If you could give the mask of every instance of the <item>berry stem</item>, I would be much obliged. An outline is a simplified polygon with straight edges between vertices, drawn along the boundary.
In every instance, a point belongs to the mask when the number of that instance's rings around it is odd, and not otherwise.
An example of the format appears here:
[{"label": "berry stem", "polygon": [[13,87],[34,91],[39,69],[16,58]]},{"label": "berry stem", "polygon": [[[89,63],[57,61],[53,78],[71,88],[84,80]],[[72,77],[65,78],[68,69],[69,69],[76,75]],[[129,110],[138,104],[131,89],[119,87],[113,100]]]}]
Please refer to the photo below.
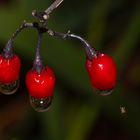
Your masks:
[{"label": "berry stem", "polygon": [[25,20],[24,23],[20,25],[20,26],[13,34],[11,38],[12,41],[14,41],[18,34],[24,29],[30,27],[34,27],[33,24],[34,23],[27,23]]},{"label": "berry stem", "polygon": [[87,58],[90,60],[92,60],[93,56],[96,57],[97,51],[92,47],[91,46],[85,39],[80,36],[73,34],[69,33],[71,32],[69,31],[66,33],[62,33],[53,31],[49,29],[47,31],[50,36],[54,36],[64,38],[62,39],[73,38],[80,40],[84,46],[86,53]]},{"label": "berry stem", "polygon": [[43,67],[43,65],[42,60],[40,54],[40,50],[42,43],[42,39],[43,33],[39,31],[38,32],[38,37],[36,51],[35,58],[33,64],[33,69],[35,69],[36,70],[39,75],[41,71]]},{"label": "berry stem", "polygon": [[24,29],[28,27],[33,27],[33,24],[32,23],[28,23],[24,22],[25,23],[21,24],[21,26],[14,32],[12,36],[8,41],[4,49],[3,50],[3,56],[6,58],[11,58],[13,55],[13,44],[15,40],[15,39],[20,32]]},{"label": "berry stem", "polygon": [[21,31],[27,28],[34,28],[41,32],[46,32],[47,30],[47,29],[41,26],[36,22],[32,23],[27,23],[25,20],[24,23],[20,25],[20,27],[14,32],[12,36],[8,41],[4,49],[3,50],[3,56],[6,58],[11,58],[13,55],[13,44],[16,38]]},{"label": "berry stem", "polygon": [[91,46],[86,40],[79,36],[74,34],[68,34],[68,37],[75,38],[81,41],[85,48],[86,54],[88,59],[91,60],[92,60],[93,56],[96,56],[96,50],[92,47]]}]

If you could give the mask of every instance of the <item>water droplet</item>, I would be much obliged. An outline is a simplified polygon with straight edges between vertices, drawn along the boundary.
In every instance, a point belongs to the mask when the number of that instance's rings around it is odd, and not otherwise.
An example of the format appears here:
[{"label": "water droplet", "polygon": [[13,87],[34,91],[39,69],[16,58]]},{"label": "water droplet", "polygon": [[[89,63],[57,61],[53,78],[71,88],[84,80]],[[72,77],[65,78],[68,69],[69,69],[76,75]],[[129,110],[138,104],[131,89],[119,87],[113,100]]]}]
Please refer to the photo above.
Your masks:
[{"label": "water droplet", "polygon": [[53,97],[52,96],[45,98],[38,98],[30,96],[30,103],[33,109],[38,112],[44,112],[49,110],[51,106]]},{"label": "water droplet", "polygon": [[120,106],[120,110],[121,114],[126,114],[126,108],[124,106]]},{"label": "water droplet", "polygon": [[17,90],[19,86],[19,80],[17,80],[11,83],[1,84],[0,85],[0,93],[7,95],[9,95],[14,94]]},{"label": "water droplet", "polygon": [[128,116],[127,111],[125,106],[120,106],[120,113],[121,117],[126,119]]},{"label": "water droplet", "polygon": [[102,96],[107,96],[111,94],[113,90],[113,88],[108,90],[102,90],[95,88],[93,88],[94,92],[99,95]]}]

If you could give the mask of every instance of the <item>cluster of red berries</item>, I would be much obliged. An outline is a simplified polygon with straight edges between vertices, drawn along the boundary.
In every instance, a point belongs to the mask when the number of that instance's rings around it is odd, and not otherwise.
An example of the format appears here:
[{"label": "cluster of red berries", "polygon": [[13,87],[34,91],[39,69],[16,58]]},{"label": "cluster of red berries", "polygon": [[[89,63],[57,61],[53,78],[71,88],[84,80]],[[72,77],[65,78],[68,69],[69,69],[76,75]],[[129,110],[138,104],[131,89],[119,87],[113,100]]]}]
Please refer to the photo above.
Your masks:
[{"label": "cluster of red berries", "polygon": [[[52,69],[51,68],[47,66],[48,67],[43,67],[39,73],[33,68],[27,72],[26,77],[26,83],[29,94],[32,100],[31,101],[31,105],[38,111],[43,111],[47,109],[48,109],[48,102],[51,102],[52,96],[53,98],[53,94],[55,83],[55,76]],[[17,54],[11,55],[13,56],[9,58],[5,58],[3,54],[1,54],[0,57],[0,92],[4,94],[9,95],[15,93],[18,87],[18,82],[20,70],[21,62],[19,57]],[[45,98],[47,102],[44,103],[43,101]],[[39,100],[34,100],[37,99]],[[34,102],[37,101],[39,102]],[[34,106],[35,103],[35,108]],[[46,108],[45,106],[46,103]],[[42,105],[41,103],[42,101]]]},{"label": "cluster of red berries", "polygon": [[[116,66],[114,62],[111,57],[105,54],[99,54],[98,56],[94,56],[92,60],[92,61],[88,59],[86,61],[86,67],[88,71],[89,75],[91,79],[91,82],[93,86],[94,87],[101,90],[108,90],[112,89],[115,85],[116,79]],[[38,74],[36,70],[32,69],[29,71],[28,72],[26,76],[26,81],[27,87],[31,96],[34,96],[38,98],[43,98],[47,96],[52,96],[53,91],[55,82],[55,77],[53,71],[50,67],[44,67],[39,74]],[[0,84],[8,84],[13,83],[18,80],[19,76],[21,62],[19,56],[15,54],[10,58],[5,58],[1,53],[0,58]]]},{"label": "cluster of red berries", "polygon": [[49,17],[49,14],[64,0],[56,0],[48,9],[42,12],[33,11],[32,14],[35,17],[39,20],[38,22],[28,23],[24,22],[16,31],[12,36],[8,42],[6,46],[0,56],[0,92],[7,95],[15,93],[19,85],[19,77],[21,62],[19,56],[14,53],[13,52],[13,44],[16,37],[18,33],[19,33],[24,29],[28,27],[32,27],[38,30],[38,39],[35,58],[33,65],[33,68],[27,72],[26,77],[26,84],[30,97],[30,101],[31,105],[35,110],[40,112],[42,111],[46,111],[50,106],[52,101],[54,88],[55,86],[55,76],[53,71],[50,67],[46,66],[43,65],[41,60],[40,53],[40,48],[41,44],[42,34],[46,32],[51,36],[55,36],[60,37],[64,39],[70,38],[74,38],[77,39],[83,43],[86,53],[87,57],[86,62],[86,68],[90,77],[93,88],[95,89],[97,93],[103,96],[109,95],[114,87],[116,82],[116,77],[117,73],[116,70],[116,66],[112,58],[106,54],[100,53],[94,50],[94,48],[90,46],[90,44],[85,40],[81,37],[74,34],[70,34],[70,32],[67,32],[66,34],[53,31],[47,28],[47,21]]},{"label": "cluster of red berries", "polygon": [[[108,91],[114,88],[116,81],[116,66],[112,58],[106,54],[101,53],[98,54],[93,56],[91,61],[87,57],[86,63],[86,67],[90,77],[91,81],[93,87],[100,90],[101,91]],[[53,92],[55,84],[55,76],[52,69],[49,67],[43,67],[39,74],[36,70],[36,69],[33,68],[27,72],[26,77],[26,82],[27,88],[31,97],[39,98],[39,99],[53,96]],[[19,56],[15,54],[11,57],[9,58],[5,58],[1,53],[0,58],[0,84],[3,85],[9,85],[18,81],[20,69],[21,62]],[[13,90],[12,92],[10,88],[9,91],[5,93],[8,94],[13,93]],[[105,95],[107,94],[103,94],[101,95]]]}]

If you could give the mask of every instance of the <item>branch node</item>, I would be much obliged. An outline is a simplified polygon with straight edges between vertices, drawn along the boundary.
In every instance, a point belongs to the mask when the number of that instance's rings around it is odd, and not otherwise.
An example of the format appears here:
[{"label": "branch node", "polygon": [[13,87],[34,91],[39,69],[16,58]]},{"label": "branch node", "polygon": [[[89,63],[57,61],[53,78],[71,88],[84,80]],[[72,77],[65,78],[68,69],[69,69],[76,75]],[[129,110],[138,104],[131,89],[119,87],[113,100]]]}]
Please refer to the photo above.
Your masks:
[{"label": "branch node", "polygon": [[63,1],[64,0],[55,0],[45,11],[41,11],[41,12],[34,10],[32,12],[32,16],[33,16],[38,19],[41,23],[45,23],[49,18],[50,13],[60,5]]},{"label": "branch node", "polygon": [[71,31],[69,29],[65,35],[64,33],[63,39],[66,39],[69,35]]},{"label": "branch node", "polygon": [[54,36],[54,32],[53,31],[49,29],[48,31],[47,31],[50,36]]}]

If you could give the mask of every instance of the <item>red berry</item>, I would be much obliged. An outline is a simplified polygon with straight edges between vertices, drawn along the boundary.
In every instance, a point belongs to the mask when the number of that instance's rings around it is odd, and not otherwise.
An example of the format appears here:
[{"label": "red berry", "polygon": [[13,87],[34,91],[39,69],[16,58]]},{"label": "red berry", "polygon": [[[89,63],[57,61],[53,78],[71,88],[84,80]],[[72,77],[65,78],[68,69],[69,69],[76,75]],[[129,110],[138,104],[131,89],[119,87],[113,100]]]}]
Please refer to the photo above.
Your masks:
[{"label": "red berry", "polygon": [[88,71],[89,75],[90,76],[93,87],[94,87],[101,90],[108,90],[112,89],[115,85],[116,81],[117,70],[116,69],[116,65],[111,57],[105,54],[100,54],[95,57],[93,57],[92,61],[91,61],[87,59],[86,63],[86,67]]},{"label": "red berry", "polygon": [[26,76],[26,82],[27,88],[29,92],[30,96],[37,98],[45,98],[51,96],[53,96],[53,92],[55,83],[55,77],[53,72],[51,68],[48,67],[44,68],[43,68],[40,73],[39,75],[35,69],[33,69],[29,71],[28,72]]},{"label": "red berry", "polygon": [[6,84],[9,83],[13,82],[17,80],[18,80],[20,69],[21,62],[19,57],[15,54],[11,57],[13,58],[4,58],[1,54],[0,57],[0,83]]}]

